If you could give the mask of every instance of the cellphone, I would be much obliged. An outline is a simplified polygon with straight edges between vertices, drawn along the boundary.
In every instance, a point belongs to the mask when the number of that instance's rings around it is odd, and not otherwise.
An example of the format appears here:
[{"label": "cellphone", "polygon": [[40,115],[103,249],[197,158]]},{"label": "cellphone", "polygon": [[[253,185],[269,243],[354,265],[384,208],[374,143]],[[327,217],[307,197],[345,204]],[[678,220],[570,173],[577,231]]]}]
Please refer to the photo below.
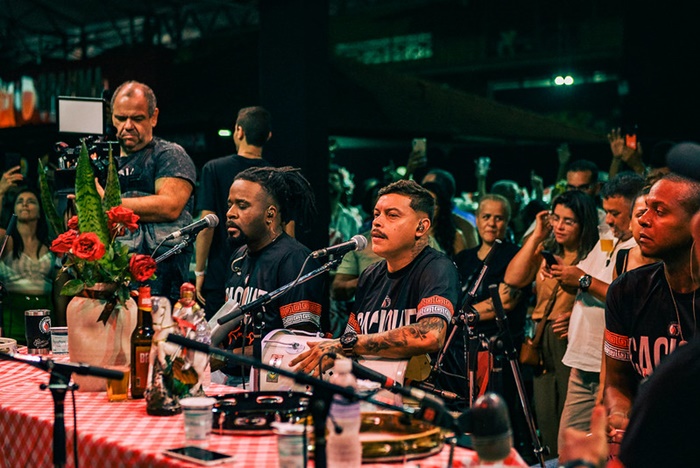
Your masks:
[{"label": "cellphone", "polygon": [[559,264],[553,253],[547,250],[542,250],[541,254],[545,259],[545,260],[550,267],[555,264]]},{"label": "cellphone", "polygon": [[412,148],[414,152],[417,152],[424,156],[426,155],[427,145],[427,139],[425,138],[416,138],[412,140]]},{"label": "cellphone", "polygon": [[180,459],[206,466],[210,466],[234,461],[234,456],[205,449],[197,446],[185,446],[183,447],[174,448],[164,450],[164,454],[171,457]]}]

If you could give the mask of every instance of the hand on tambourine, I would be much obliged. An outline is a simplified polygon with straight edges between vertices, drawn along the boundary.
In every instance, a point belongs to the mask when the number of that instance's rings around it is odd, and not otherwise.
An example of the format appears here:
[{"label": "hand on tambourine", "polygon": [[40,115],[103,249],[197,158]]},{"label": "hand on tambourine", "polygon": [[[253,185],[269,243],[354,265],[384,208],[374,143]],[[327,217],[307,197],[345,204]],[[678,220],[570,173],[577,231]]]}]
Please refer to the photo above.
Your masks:
[{"label": "hand on tambourine", "polygon": [[311,342],[307,343],[310,349],[302,353],[290,362],[290,366],[297,372],[303,372],[319,378],[319,361],[323,358],[322,368],[324,372],[333,366],[334,360],[327,356],[328,353],[335,353],[342,356],[343,354],[339,340],[330,340],[321,342]]}]

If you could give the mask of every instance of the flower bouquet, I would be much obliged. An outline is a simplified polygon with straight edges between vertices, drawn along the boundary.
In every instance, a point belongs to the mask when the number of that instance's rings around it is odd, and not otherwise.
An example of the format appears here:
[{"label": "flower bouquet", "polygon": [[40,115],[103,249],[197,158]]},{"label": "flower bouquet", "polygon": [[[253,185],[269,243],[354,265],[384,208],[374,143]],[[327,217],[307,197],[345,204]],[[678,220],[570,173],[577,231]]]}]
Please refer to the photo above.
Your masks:
[{"label": "flower bouquet", "polygon": [[121,192],[117,173],[110,148],[108,174],[103,199],[99,194],[95,181],[95,177],[85,144],[83,144],[76,168],[75,199],[77,214],[67,221],[67,230],[63,232],[63,220],[56,211],[44,171],[39,170],[42,200],[46,209],[49,225],[58,236],[53,240],[50,250],[64,258],[60,274],[67,273],[70,278],[61,289],[61,295],[75,296],[101,283],[112,285],[109,298],[98,320],[106,324],[118,301],[123,307],[130,296],[130,282],[142,282],[153,278],[156,270],[156,263],[150,255],[128,253],[128,247],[116,239],[128,230],[134,232],[138,227],[137,222],[139,218],[132,210],[121,206]]}]

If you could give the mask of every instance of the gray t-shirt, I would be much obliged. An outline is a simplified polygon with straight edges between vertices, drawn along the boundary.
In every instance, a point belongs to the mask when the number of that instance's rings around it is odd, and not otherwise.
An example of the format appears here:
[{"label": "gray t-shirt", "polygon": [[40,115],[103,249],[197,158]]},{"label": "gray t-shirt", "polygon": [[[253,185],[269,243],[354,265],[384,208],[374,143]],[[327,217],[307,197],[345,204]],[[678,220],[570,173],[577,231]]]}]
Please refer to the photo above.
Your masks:
[{"label": "gray t-shirt", "polygon": [[[121,189],[123,199],[156,194],[155,181],[160,178],[173,177],[180,178],[188,181],[194,188],[196,179],[196,171],[194,163],[185,151],[180,145],[156,137],[140,151],[122,157],[116,158]],[[136,252],[150,254],[167,235],[193,222],[194,194],[194,189],[188,201],[177,220],[165,223],[139,223],[139,229],[133,233],[128,233],[118,240],[129,246],[130,250]],[[181,240],[172,240],[164,243],[153,256],[160,255]]]}]

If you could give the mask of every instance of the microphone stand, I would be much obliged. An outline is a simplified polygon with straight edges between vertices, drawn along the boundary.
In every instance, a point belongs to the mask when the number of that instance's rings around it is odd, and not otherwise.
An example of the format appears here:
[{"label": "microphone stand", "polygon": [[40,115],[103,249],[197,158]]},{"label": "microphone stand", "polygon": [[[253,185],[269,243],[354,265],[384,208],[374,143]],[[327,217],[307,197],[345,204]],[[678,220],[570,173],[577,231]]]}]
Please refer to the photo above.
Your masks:
[{"label": "microphone stand", "polygon": [[312,376],[302,372],[295,372],[265,363],[259,359],[236,354],[193,340],[174,334],[169,334],[165,340],[184,347],[209,354],[215,354],[240,364],[273,372],[292,379],[298,384],[312,387],[310,410],[313,419],[315,448],[314,463],[317,468],[327,468],[326,451],[326,421],[331,403],[334,395],[339,394],[351,401],[362,400],[417,418],[443,428],[456,432],[460,431],[456,419],[445,409],[443,400],[427,394],[421,403],[426,406],[418,409],[401,407],[375,400],[368,395],[359,394],[351,387],[342,387]]},{"label": "microphone stand", "polygon": [[484,260],[481,270],[472,287],[465,296],[457,315],[452,318],[451,322],[453,327],[442,348],[431,370],[431,375],[439,373],[446,353],[455,337],[457,333],[458,329],[462,329],[464,336],[468,338],[468,343],[467,352],[465,357],[466,365],[465,377],[467,381],[469,390],[468,400],[470,408],[472,406],[476,397],[476,368],[478,360],[478,351],[480,347],[480,337],[472,330],[478,321],[478,315],[476,311],[470,312],[465,312],[465,310],[473,310],[471,306],[475,300],[477,292],[488,270],[490,261],[495,251],[501,245],[502,241],[497,239]]},{"label": "microphone stand", "polygon": [[154,259],[156,263],[160,263],[161,261],[165,260],[173,255],[181,253],[183,249],[189,245],[190,239],[189,234],[182,237],[182,241],[177,244],[161,255]]},{"label": "microphone stand", "polygon": [[498,285],[489,285],[489,293],[491,297],[496,315],[496,320],[499,330],[499,334],[492,339],[489,348],[492,354],[503,353],[509,362],[516,385],[521,404],[528,426],[533,446],[533,452],[539,461],[542,468],[545,468],[544,454],[544,450],[537,435],[537,430],[526,392],[525,393],[524,383],[518,360],[518,355],[507,322],[507,317],[502,304],[498,290]]},{"label": "microphone stand", "polygon": [[[223,325],[242,316],[247,316],[255,310],[260,309],[291,289],[330,270],[341,263],[342,257],[330,261],[318,268],[302,276],[297,279],[261,296],[252,302],[237,307],[229,313],[218,318],[217,321],[219,325]],[[256,332],[253,347],[253,354],[255,358],[261,359],[262,355],[261,344],[261,333],[264,326],[262,322],[262,314],[257,314],[258,320],[254,320],[254,326]],[[253,391],[259,391],[259,379],[260,371],[259,367],[252,367],[253,371]],[[216,330],[212,330],[212,343],[217,344],[218,338],[223,332],[220,329]],[[217,336],[217,340],[213,340],[215,332]]]},{"label": "microphone stand", "polygon": [[[6,360],[25,363],[50,373],[49,384],[40,384],[40,390],[50,389],[54,403],[53,450],[53,461],[56,468],[66,467],[66,440],[64,403],[66,392],[78,390],[78,385],[70,382],[72,373],[112,379],[123,378],[123,372],[82,364],[56,362],[51,359],[43,359],[39,357],[30,356],[19,358],[14,355],[0,352],[0,360]],[[74,462],[77,467],[78,463],[77,457]],[[77,438],[76,428],[74,432]]]}]

